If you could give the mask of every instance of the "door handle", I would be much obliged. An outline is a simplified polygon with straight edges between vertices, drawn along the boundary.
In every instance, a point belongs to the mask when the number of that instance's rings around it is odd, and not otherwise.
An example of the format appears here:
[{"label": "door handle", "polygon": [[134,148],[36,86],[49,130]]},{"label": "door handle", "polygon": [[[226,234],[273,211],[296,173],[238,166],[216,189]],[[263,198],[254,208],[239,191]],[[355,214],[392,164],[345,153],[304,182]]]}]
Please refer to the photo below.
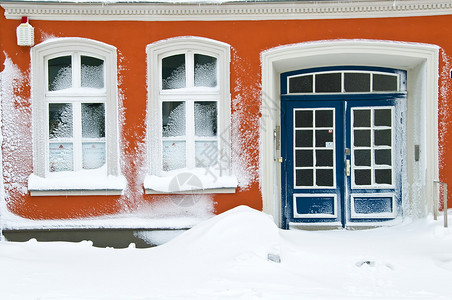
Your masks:
[{"label": "door handle", "polygon": [[346,159],[346,176],[350,176],[350,172],[351,168],[350,163],[350,159]]}]

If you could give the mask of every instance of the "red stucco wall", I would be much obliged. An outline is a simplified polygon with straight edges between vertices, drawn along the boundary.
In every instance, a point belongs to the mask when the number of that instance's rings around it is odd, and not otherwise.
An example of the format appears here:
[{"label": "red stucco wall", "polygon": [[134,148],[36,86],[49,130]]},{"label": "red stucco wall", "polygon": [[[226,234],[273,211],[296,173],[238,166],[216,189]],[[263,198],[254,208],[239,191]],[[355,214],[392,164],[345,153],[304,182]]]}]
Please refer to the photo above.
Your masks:
[{"label": "red stucco wall", "polygon": [[[15,90],[17,97],[13,99],[3,99],[3,106],[10,105],[3,109],[4,129],[15,129],[4,141],[3,150],[6,196],[9,209],[18,215],[29,218],[66,218],[117,213],[125,209],[133,209],[147,202],[159,201],[161,197],[143,194],[141,169],[145,162],[142,158],[144,150],[147,89],[146,84],[146,45],[163,39],[181,36],[200,36],[231,44],[231,83],[232,113],[238,113],[247,121],[240,130],[233,133],[233,139],[244,141],[243,149],[248,157],[247,174],[251,180],[234,194],[214,195],[215,212],[219,213],[238,205],[245,204],[257,209],[262,209],[262,199],[259,186],[259,131],[258,124],[260,104],[260,89],[261,77],[260,52],[277,46],[308,41],[335,39],[375,39],[435,44],[442,48],[440,59],[439,103],[440,149],[440,180],[452,185],[452,170],[448,167],[452,159],[445,151],[452,140],[452,134],[448,107],[451,100],[449,70],[452,66],[448,54],[452,53],[452,40],[450,32],[451,16],[363,19],[280,21],[240,21],[160,22],[97,22],[49,21],[29,20],[35,29],[35,45],[50,37],[81,37],[93,39],[115,46],[118,52],[119,89],[122,101],[124,122],[121,133],[122,171],[129,182],[128,194],[123,196],[49,197],[31,197],[26,193],[27,177],[32,172],[31,113],[31,106],[29,79],[30,65],[30,48],[16,46],[15,31],[21,20],[5,20],[3,8],[0,14],[0,62],[5,62],[5,55],[9,57],[27,79],[17,83]],[[13,118],[6,116],[12,109],[17,113]]]}]

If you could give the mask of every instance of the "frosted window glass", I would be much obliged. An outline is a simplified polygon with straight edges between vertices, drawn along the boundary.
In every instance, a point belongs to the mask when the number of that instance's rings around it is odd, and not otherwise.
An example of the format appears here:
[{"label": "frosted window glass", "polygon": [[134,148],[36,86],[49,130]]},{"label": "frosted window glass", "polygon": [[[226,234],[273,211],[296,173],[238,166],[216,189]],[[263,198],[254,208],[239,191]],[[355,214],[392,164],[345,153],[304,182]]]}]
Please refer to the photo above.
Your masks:
[{"label": "frosted window glass", "polygon": [[102,103],[82,103],[82,138],[101,138],[105,137],[105,105]]},{"label": "frosted window glass", "polygon": [[71,138],[73,134],[73,116],[72,105],[67,103],[53,103],[49,105],[49,139],[66,138]]},{"label": "frosted window glass", "polygon": [[163,137],[184,136],[186,127],[186,121],[185,102],[162,102],[162,129]]},{"label": "frosted window glass", "polygon": [[218,149],[217,142],[215,141],[196,141],[195,144],[195,151],[196,167],[207,167],[215,165],[218,161]]},{"label": "frosted window glass", "polygon": [[164,171],[168,171],[187,167],[186,166],[186,143],[183,141],[164,141],[163,144],[163,163],[162,167]]},{"label": "frosted window glass", "polygon": [[105,146],[105,142],[97,142],[93,143],[82,143],[83,165],[82,164],[83,169],[96,169],[102,167],[105,163],[105,152],[106,154]]},{"label": "frosted window glass", "polygon": [[186,81],[185,58],[185,54],[180,54],[178,55],[171,56],[162,59],[162,89],[178,89],[186,87]]},{"label": "frosted window glass", "polygon": [[217,102],[195,102],[194,106],[195,132],[195,136],[217,136]]},{"label": "frosted window glass", "polygon": [[72,171],[73,169],[73,147],[72,143],[49,143],[49,172]]},{"label": "frosted window glass", "polygon": [[50,59],[48,62],[48,91],[54,91],[66,89],[72,87],[72,71],[71,56],[57,57],[59,58]]},{"label": "frosted window glass", "polygon": [[200,87],[217,87],[217,59],[214,57],[199,54],[195,54],[194,57],[195,70],[194,71],[194,82],[195,86]]},{"label": "frosted window glass", "polygon": [[104,61],[100,59],[95,58],[86,56],[81,56],[81,87],[97,88],[99,89],[104,87]]}]

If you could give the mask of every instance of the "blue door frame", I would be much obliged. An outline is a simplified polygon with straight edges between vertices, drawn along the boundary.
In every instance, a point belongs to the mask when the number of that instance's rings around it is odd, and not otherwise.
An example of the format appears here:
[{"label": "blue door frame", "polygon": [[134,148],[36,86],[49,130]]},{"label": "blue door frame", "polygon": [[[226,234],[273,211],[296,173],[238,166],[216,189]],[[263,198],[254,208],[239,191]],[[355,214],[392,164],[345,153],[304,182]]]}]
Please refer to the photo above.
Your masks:
[{"label": "blue door frame", "polygon": [[[282,197],[282,228],[288,228],[290,223],[338,226],[344,227],[358,223],[381,222],[391,220],[401,215],[402,191],[402,167],[404,159],[404,139],[403,135],[404,119],[405,93],[302,94],[289,95],[284,84],[287,75],[283,74],[281,88],[281,154],[284,160],[281,167]],[[334,168],[322,167],[312,170],[308,169],[308,174],[314,173],[312,181],[322,177],[321,172],[334,174],[334,181],[310,187],[303,186],[303,180],[298,184],[299,171],[303,175],[303,170],[296,169],[295,166],[303,165],[303,159],[299,159],[297,146],[303,136],[302,131],[331,133],[331,137],[322,140],[321,148],[316,148],[315,141],[309,145],[315,148],[310,155],[317,157],[318,153],[334,150]],[[357,127],[355,118],[361,113],[374,116],[391,113],[391,150],[367,150],[356,145],[359,132],[372,132],[372,139],[382,130],[365,129]],[[377,153],[391,153],[390,169],[359,170],[359,153],[375,153],[371,161],[375,161]],[[309,130],[297,127],[297,115],[315,116],[328,114],[334,121],[334,126],[330,127],[322,125],[318,128],[314,127]],[[366,185],[361,186],[356,184],[361,174],[372,171],[373,181],[376,173],[389,174],[392,184]],[[354,175],[355,181],[351,182]]]}]

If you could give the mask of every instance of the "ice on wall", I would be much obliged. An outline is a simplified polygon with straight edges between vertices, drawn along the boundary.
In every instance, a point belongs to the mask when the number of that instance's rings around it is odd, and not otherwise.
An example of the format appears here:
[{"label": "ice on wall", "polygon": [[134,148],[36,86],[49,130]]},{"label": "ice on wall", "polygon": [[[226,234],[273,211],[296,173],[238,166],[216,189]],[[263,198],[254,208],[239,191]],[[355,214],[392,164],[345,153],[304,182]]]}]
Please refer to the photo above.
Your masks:
[{"label": "ice on wall", "polygon": [[3,176],[5,191],[5,199],[8,204],[12,206],[22,201],[22,197],[27,194],[27,181],[32,165],[32,145],[31,122],[31,103],[28,95],[24,95],[24,92],[30,84],[29,75],[22,73],[9,57],[6,57],[4,64],[4,69],[1,73],[1,81],[2,115],[3,125],[2,129],[3,135]]}]

